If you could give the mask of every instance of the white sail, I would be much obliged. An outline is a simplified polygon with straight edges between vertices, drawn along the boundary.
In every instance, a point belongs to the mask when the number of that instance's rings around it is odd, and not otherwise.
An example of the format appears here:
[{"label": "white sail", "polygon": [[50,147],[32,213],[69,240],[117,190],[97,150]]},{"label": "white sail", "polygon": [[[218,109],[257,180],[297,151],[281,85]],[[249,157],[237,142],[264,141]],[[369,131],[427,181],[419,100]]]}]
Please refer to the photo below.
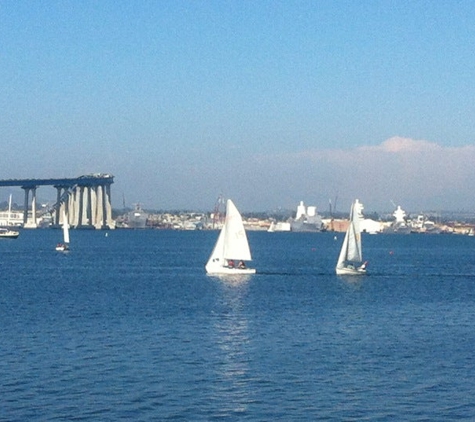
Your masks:
[{"label": "white sail", "polygon": [[355,227],[355,223],[350,223],[348,234],[348,246],[346,256],[346,261],[361,262],[362,260],[361,239],[361,235],[359,231]]},{"label": "white sail", "polygon": [[346,261],[348,246],[349,231],[348,229],[345,235],[342,247],[339,256],[336,268],[339,269],[344,268],[345,261]]},{"label": "white sail", "polygon": [[218,239],[210,257],[207,263],[205,268],[208,273],[213,272],[217,272],[221,268],[227,264],[224,260],[224,241],[226,230],[226,226],[224,225],[220,232]]},{"label": "white sail", "polygon": [[337,262],[336,269],[337,274],[356,274],[365,273],[365,264],[363,264],[362,251],[361,234],[359,224],[361,217],[362,204],[360,204],[357,199],[353,205],[352,203],[350,214],[349,224]]},{"label": "white sail", "polygon": [[62,225],[63,231],[63,239],[65,244],[67,245],[70,243],[69,232],[69,225],[67,217],[65,212],[64,209],[62,214],[63,218],[63,227]]},{"label": "white sail", "polygon": [[226,216],[225,225],[226,229],[224,239],[224,250],[223,254],[225,259],[230,259],[250,261],[252,258],[246,234],[240,213],[235,206],[232,201],[228,199],[226,209]]},{"label": "white sail", "polygon": [[255,269],[241,268],[236,268],[228,265],[232,261],[248,261],[252,260],[251,254],[246,234],[240,213],[231,200],[227,200],[225,224],[220,233],[216,244],[205,268],[208,273],[224,274],[233,273],[231,274],[244,273],[254,273]]}]

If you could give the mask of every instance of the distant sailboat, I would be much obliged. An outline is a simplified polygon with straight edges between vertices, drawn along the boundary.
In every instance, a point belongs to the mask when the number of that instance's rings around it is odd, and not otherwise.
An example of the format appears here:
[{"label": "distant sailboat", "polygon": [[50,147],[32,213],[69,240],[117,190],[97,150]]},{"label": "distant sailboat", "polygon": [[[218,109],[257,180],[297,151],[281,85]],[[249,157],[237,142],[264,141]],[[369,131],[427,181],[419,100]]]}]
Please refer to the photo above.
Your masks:
[{"label": "distant sailboat", "polygon": [[70,238],[69,237],[69,225],[67,216],[64,210],[63,211],[62,215],[63,219],[63,223],[62,227],[63,231],[63,243],[58,243],[56,247],[57,252],[58,251],[68,251],[69,249]]},{"label": "distant sailboat", "polygon": [[239,212],[232,201],[228,199],[226,206],[226,213],[225,222],[212,253],[205,267],[208,274],[254,274],[257,270],[246,267],[245,261],[252,261],[251,254],[246,234],[240,213]]},{"label": "distant sailboat", "polygon": [[366,262],[363,262],[362,254],[361,231],[360,233],[359,223],[360,217],[359,213],[362,208],[362,206],[357,199],[351,207],[349,223],[338,260],[336,267],[336,275],[361,275],[366,274]]}]

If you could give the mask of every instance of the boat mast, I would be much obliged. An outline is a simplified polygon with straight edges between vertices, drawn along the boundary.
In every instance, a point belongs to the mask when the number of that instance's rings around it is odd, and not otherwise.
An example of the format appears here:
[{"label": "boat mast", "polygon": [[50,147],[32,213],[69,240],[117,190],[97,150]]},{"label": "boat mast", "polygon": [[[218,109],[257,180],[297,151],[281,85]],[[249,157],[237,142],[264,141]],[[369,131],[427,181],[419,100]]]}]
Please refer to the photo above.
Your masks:
[{"label": "boat mast", "polygon": [[221,211],[221,205],[224,204],[224,199],[222,194],[220,194],[217,199],[215,205],[213,213],[213,221],[212,228],[214,229],[222,222],[223,218],[223,214]]}]

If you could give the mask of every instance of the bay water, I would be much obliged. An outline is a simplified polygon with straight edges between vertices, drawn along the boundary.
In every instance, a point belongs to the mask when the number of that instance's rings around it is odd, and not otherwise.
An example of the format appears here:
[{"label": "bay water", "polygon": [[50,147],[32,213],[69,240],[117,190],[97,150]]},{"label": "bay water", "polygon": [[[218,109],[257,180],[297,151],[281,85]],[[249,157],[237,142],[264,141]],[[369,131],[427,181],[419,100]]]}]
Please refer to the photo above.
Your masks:
[{"label": "bay water", "polygon": [[58,230],[23,230],[17,240],[0,240],[0,421],[210,421],[227,420],[426,421],[475,420],[475,237],[448,235],[363,235],[364,256],[369,262],[367,277],[336,277],[334,269],[344,234],[337,233],[284,233],[248,232],[257,274],[245,277],[213,277],[205,274],[204,267],[219,233],[212,231],[185,232],[149,230],[71,231],[71,252],[61,254],[53,249],[63,234]]}]

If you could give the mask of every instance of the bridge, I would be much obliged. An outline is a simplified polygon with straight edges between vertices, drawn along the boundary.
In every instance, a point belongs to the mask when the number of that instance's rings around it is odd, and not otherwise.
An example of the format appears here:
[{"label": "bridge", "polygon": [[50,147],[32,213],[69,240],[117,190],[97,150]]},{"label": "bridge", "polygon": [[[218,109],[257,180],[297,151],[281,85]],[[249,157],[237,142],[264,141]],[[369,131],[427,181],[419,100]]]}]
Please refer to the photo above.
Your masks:
[{"label": "bridge", "polygon": [[[41,186],[53,186],[57,191],[57,201],[49,210],[53,216],[55,226],[62,223],[63,209],[68,218],[69,224],[75,228],[87,228],[106,229],[113,228],[111,200],[111,186],[114,181],[114,176],[102,173],[97,173],[74,178],[44,179],[14,179],[0,180],[0,187],[21,187],[25,192],[23,228],[37,228],[36,189]],[[29,219],[28,211],[30,207],[30,192],[31,194],[31,214]]]}]

